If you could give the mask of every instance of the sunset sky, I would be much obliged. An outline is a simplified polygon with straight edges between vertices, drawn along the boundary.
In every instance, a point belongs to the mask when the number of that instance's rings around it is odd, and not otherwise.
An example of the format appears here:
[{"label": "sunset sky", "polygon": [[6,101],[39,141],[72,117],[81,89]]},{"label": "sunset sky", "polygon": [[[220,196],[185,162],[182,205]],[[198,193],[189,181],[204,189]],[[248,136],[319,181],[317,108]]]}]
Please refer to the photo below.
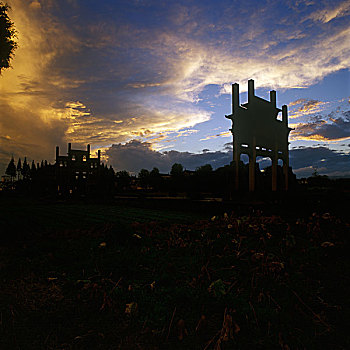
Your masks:
[{"label": "sunset sky", "polygon": [[190,170],[209,162],[216,168],[232,161],[230,123],[224,116],[231,113],[231,83],[240,83],[241,103],[246,102],[247,79],[255,79],[256,95],[268,99],[269,89],[277,90],[277,106],[289,105],[289,126],[295,129],[290,134],[290,162],[297,176],[310,176],[316,167],[319,173],[334,176],[350,176],[350,1],[297,0],[193,1],[100,0],[6,0],[11,7],[9,14],[18,32],[18,47],[10,69],[4,71],[0,77],[0,176],[4,171],[11,157],[54,161],[56,144],[61,147],[61,154],[67,153],[67,142],[71,142],[73,148],[85,148],[89,142],[93,150],[102,149],[105,161],[116,169],[134,171],[155,166],[166,173],[174,162],[180,162]]}]

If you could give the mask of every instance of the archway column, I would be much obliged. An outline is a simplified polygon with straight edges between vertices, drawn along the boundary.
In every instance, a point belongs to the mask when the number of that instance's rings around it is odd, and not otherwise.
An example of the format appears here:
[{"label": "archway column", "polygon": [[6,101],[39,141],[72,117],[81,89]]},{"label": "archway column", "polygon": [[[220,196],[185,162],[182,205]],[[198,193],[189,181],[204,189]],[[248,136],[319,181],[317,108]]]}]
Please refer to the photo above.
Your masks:
[{"label": "archway column", "polygon": [[251,149],[249,155],[249,190],[250,192],[254,192],[255,188],[255,176],[256,156],[256,139],[254,135],[251,145]]},{"label": "archway column", "polygon": [[273,151],[273,156],[271,157],[272,163],[272,191],[277,191],[277,174],[278,156],[278,149],[276,144],[275,147]]},{"label": "archway column", "polygon": [[289,164],[288,149],[285,153],[285,155],[283,161],[283,174],[284,172],[285,191],[288,191],[289,183],[288,175],[289,169]]},{"label": "archway column", "polygon": [[233,151],[234,155],[235,173],[235,190],[238,191],[239,189],[239,166],[240,154],[238,142],[237,138],[236,138],[233,133]]}]

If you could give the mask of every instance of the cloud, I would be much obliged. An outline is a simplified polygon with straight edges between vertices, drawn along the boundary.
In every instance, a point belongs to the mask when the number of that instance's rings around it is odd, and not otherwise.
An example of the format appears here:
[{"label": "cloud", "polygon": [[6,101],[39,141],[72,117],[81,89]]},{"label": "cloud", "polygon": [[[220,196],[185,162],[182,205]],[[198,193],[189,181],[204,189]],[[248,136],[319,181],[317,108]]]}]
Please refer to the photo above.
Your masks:
[{"label": "cloud", "polygon": [[209,140],[214,138],[223,137],[232,137],[232,133],[230,132],[221,132],[221,133],[213,135],[206,136],[205,138],[200,139],[200,141],[204,141]]},{"label": "cloud", "polygon": [[320,115],[313,116],[308,122],[304,123],[300,123],[295,126],[295,130],[292,131],[291,136],[291,140],[306,140],[329,141],[337,141],[344,140],[350,138],[350,110],[346,111],[334,111],[329,114],[324,116]]},{"label": "cloud", "polygon": [[12,63],[13,68],[5,71],[0,78],[0,136],[8,135],[8,139],[0,138],[0,147],[5,151],[0,154],[0,169],[9,161],[8,155],[12,154],[16,157],[27,157],[35,160],[51,158],[55,145],[62,145],[68,128],[67,121],[64,116],[64,104],[59,101],[61,97],[59,90],[53,82],[50,67],[52,63],[61,52],[66,51],[74,52],[77,43],[73,35],[69,35],[66,26],[50,15],[44,15],[42,4],[47,2],[43,1],[24,2],[17,0],[12,0],[9,4],[12,8],[10,15],[15,24],[17,32],[19,46],[15,53],[15,57]]},{"label": "cloud", "polygon": [[321,175],[336,176],[350,176],[350,155],[342,152],[338,152],[325,147],[305,147],[305,148],[290,150],[290,164],[293,168],[293,172],[299,177],[306,177],[311,176],[315,168]]},{"label": "cloud", "polygon": [[[151,170],[154,166],[166,173],[170,171],[172,164],[177,163],[181,163],[187,170],[193,170],[202,165],[211,164],[214,169],[229,164],[232,160],[232,144],[228,143],[226,148],[222,151],[211,152],[205,149],[201,153],[182,152],[174,151],[162,152],[153,150],[150,143],[133,140],[124,144],[115,144],[105,151],[108,164],[113,166],[114,170],[127,170],[131,172],[138,173],[140,169],[145,168]],[[346,153],[334,151],[324,146],[318,147],[305,147],[290,150],[290,164],[295,174],[299,177],[306,177],[311,176],[316,167],[319,173],[331,176],[350,176],[350,155]],[[271,160],[259,159],[261,169],[271,164]]]},{"label": "cloud", "polygon": [[328,3],[326,8],[316,11],[309,16],[309,18],[315,21],[319,21],[323,23],[327,23],[331,21],[336,18],[339,18],[347,16],[350,14],[350,4],[348,1],[344,1],[339,4],[335,5],[331,3],[329,5]]},{"label": "cloud", "polygon": [[6,130],[7,134],[0,136],[0,172],[3,174],[12,155],[17,159],[26,157],[30,161],[34,159],[36,162],[45,159],[52,161],[54,157],[55,145],[64,145],[63,135],[65,134],[67,127],[65,121],[48,119],[44,121],[35,114],[30,112],[25,108],[9,106],[5,104],[0,100],[0,108],[1,112],[0,125],[0,130]]},{"label": "cloud", "polygon": [[232,153],[224,151],[209,152],[208,150],[198,153],[171,151],[162,152],[153,150],[151,144],[147,142],[142,142],[135,139],[124,144],[115,144],[105,151],[108,160],[108,164],[113,166],[114,170],[127,170],[135,173],[139,172],[141,168],[151,169],[155,167],[159,168],[161,172],[169,172],[173,163],[181,163],[187,170],[193,170],[198,167],[205,164],[211,164],[215,168],[228,164],[232,161]]},{"label": "cloud", "polygon": [[[289,102],[289,107],[293,107],[289,114],[289,118],[294,119],[312,114],[313,114],[324,111],[324,110],[330,102],[325,102],[313,99],[299,99],[290,103]],[[296,108],[293,106],[297,106]]]},{"label": "cloud", "polygon": [[41,7],[41,5],[39,1],[37,0],[33,1],[32,1],[29,6],[31,8],[36,9],[40,9]]}]

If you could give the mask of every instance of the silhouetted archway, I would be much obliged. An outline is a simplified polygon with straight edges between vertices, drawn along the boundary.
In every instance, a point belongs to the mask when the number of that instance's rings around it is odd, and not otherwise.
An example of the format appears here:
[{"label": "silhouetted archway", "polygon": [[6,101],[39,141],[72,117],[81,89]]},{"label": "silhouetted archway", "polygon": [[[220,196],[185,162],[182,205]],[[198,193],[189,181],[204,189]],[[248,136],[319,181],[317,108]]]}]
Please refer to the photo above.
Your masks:
[{"label": "silhouetted archway", "polygon": [[[249,191],[255,191],[256,169],[256,156],[262,156],[272,158],[271,181],[272,192],[277,190],[277,177],[278,159],[283,159],[284,177],[285,189],[288,190],[288,173],[289,165],[288,140],[289,134],[292,129],[288,127],[288,119],[287,106],[285,105],[280,109],[276,107],[276,91],[270,91],[270,102],[259,97],[255,96],[254,85],[254,80],[248,80],[248,102],[244,104],[240,105],[239,100],[239,84],[232,84],[232,114],[225,117],[232,120],[232,127],[233,143],[234,163],[239,164],[240,154],[245,153],[249,155]],[[240,180],[239,167],[236,167],[235,174],[235,188],[237,191],[240,187]],[[282,112],[281,119],[278,115]]]}]

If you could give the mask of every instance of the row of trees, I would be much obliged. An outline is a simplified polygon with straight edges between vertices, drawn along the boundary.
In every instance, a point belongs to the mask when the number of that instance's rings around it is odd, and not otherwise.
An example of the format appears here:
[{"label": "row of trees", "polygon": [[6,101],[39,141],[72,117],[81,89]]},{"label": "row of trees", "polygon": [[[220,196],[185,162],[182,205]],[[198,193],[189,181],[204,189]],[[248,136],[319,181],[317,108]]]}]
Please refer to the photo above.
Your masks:
[{"label": "row of trees", "polygon": [[[21,158],[18,159],[17,165],[16,167],[15,162],[13,156],[6,169],[6,175],[10,176],[11,178],[12,183],[16,177],[17,175],[17,180],[21,180],[21,176],[24,180],[30,179],[32,171],[35,171],[37,167],[34,162],[34,159],[30,167],[25,156],[24,160],[22,165]],[[42,167],[44,166],[44,162],[42,160]]]},{"label": "row of trees", "polygon": [[[232,161],[232,163],[214,170],[210,164],[207,164],[199,167],[194,171],[185,170],[182,164],[176,163],[172,165],[171,170],[169,174],[161,174],[158,168],[154,168],[151,170],[141,169],[137,176],[133,176],[124,170],[115,173],[113,169],[102,164],[98,173],[98,177],[93,180],[95,188],[94,192],[99,192],[102,188],[106,187],[103,192],[109,191],[111,195],[118,193],[134,192],[136,191],[166,193],[173,195],[180,193],[184,193],[192,197],[200,196],[204,194],[226,197],[230,195],[233,191],[234,178],[235,174],[235,165]],[[6,170],[6,174],[10,176],[12,181],[17,178],[16,188],[25,186],[29,187],[37,193],[49,192],[54,193],[58,184],[62,191],[62,185],[65,184],[70,187],[73,181],[69,179],[65,180],[55,172],[55,166],[48,164],[46,160],[36,164],[33,160],[30,166],[26,158],[24,158],[23,164],[19,158],[16,166],[13,156]],[[271,167],[266,168],[264,172],[260,171],[257,164],[256,173],[256,188],[263,191],[271,189]],[[240,188],[244,191],[248,189],[248,166],[241,161],[239,165],[240,179]],[[85,193],[88,187],[91,193],[92,181],[80,177],[74,181],[75,185],[82,188],[81,193]],[[278,183],[281,190],[283,188],[284,180],[282,167],[278,167]],[[296,179],[290,168],[290,189],[296,184]],[[108,183],[108,186],[102,186],[103,183]]]},{"label": "row of trees", "polygon": [[[214,170],[210,164],[207,164],[199,167],[194,171],[185,170],[181,164],[177,163],[173,164],[170,174],[161,174],[157,168],[154,168],[150,171],[142,168],[137,177],[132,177],[127,171],[120,171],[116,173],[116,177],[117,191],[128,191],[135,187],[135,182],[137,188],[146,191],[166,192],[175,194],[181,192],[194,197],[205,193],[212,194],[224,197],[232,193],[235,173],[235,165],[232,161],[232,163]],[[266,168],[262,173],[257,164],[256,173],[256,184],[257,190],[267,190],[271,189],[271,178],[272,174],[271,167]],[[248,177],[249,167],[242,162],[239,163],[240,180],[240,188],[244,191],[248,189]],[[281,190],[284,184],[283,168],[278,166],[278,182]],[[296,179],[290,168],[290,189],[296,184]]]}]

